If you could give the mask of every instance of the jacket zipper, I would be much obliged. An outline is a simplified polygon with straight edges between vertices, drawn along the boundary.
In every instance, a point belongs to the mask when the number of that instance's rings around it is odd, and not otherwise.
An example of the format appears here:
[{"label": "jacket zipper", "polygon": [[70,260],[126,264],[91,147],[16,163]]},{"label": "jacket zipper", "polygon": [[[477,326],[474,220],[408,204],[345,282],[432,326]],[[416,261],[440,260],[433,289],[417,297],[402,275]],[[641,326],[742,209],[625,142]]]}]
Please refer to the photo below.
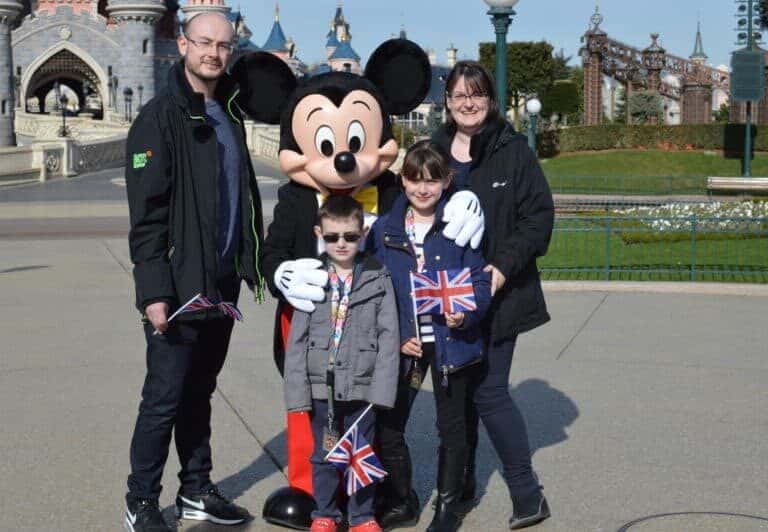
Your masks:
[{"label": "jacket zipper", "polygon": [[[256,229],[256,214],[249,183],[247,188],[250,208],[251,212],[251,229],[254,241],[254,267],[256,275],[255,283],[254,300],[258,303],[263,303],[265,298],[264,289],[265,281],[260,271],[258,258],[259,254],[259,240]],[[236,117],[232,110],[232,104],[238,105],[234,100],[239,94],[239,89],[237,89],[228,100],[227,105],[227,112],[234,122],[242,127],[242,122]],[[236,254],[235,261],[236,270],[239,276],[241,276],[239,269],[239,258]],[[250,155],[246,149],[246,156],[250,157]],[[248,167],[248,160],[244,164]]]},{"label": "jacket zipper", "polygon": [[[200,121],[205,124],[207,121],[205,115],[194,115],[190,113],[189,114],[190,119]],[[203,288],[203,292],[206,296],[208,293],[207,280],[207,276],[203,274],[203,282],[204,284]],[[214,274],[214,279],[216,279],[218,274],[218,259],[214,265],[215,269]],[[216,195],[218,198],[218,182],[216,185]],[[217,216],[217,213],[214,213],[214,220]],[[218,166],[218,158],[217,160],[217,168]],[[217,241],[217,238],[214,240]],[[218,199],[217,202],[218,205]]]}]

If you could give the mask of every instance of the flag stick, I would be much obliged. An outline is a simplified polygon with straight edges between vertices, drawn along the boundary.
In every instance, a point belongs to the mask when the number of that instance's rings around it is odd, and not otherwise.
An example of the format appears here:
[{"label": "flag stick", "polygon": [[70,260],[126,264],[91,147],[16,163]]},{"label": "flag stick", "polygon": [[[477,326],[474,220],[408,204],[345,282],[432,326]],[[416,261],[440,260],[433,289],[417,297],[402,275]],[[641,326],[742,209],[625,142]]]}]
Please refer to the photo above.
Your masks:
[{"label": "flag stick", "polygon": [[368,412],[373,406],[373,404],[369,404],[367,408],[364,411],[357,419],[349,428],[345,433],[336,443],[329,452],[325,455],[324,461],[327,461],[329,456],[337,449],[340,444],[349,434],[352,430],[359,422]]},{"label": "flag stick", "polygon": [[412,272],[409,272],[409,277],[411,289],[411,297],[413,308],[414,320],[416,332],[416,337],[418,341],[421,341],[420,335],[419,318],[417,314],[417,308],[415,298],[415,288],[413,282],[413,277]]},{"label": "flag stick", "polygon": [[169,323],[188,306],[195,300],[202,295],[200,294],[202,293],[198,293],[178,309],[168,318],[167,322]]}]

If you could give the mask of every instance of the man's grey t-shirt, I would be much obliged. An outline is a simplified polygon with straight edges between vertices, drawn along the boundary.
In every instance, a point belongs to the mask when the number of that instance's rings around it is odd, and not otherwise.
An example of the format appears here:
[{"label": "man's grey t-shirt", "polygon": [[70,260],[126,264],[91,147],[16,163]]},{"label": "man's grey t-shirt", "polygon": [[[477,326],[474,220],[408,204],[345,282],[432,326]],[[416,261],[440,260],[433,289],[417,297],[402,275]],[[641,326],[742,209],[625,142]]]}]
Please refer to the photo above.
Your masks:
[{"label": "man's grey t-shirt", "polygon": [[206,100],[206,114],[211,125],[215,131],[218,143],[219,173],[218,249],[220,258],[219,267],[219,275],[227,275],[235,272],[235,257],[239,249],[240,231],[240,180],[241,158],[238,142],[232,124],[220,104],[213,100]]}]

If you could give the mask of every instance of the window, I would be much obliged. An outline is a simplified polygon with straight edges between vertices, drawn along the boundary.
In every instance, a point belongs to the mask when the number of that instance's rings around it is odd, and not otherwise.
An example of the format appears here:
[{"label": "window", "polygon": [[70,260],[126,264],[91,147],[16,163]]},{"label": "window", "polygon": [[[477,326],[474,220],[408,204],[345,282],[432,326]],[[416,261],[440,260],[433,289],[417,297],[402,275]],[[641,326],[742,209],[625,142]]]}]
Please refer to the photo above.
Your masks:
[{"label": "window", "polygon": [[1,109],[2,107],[2,115],[6,115],[7,113],[7,100],[2,100]]},{"label": "window", "polygon": [[144,39],[142,45],[142,51],[143,55],[148,55],[149,41],[148,39]]}]

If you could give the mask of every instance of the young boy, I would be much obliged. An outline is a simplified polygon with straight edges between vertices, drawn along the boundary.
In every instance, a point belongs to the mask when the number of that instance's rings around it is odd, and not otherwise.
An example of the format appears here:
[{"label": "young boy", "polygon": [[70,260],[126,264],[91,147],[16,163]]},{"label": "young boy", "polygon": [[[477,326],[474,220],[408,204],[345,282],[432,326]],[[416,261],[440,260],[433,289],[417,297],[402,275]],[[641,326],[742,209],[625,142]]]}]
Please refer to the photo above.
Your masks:
[{"label": "young boy", "polygon": [[[325,253],[320,257],[327,265],[329,277],[325,300],[317,304],[312,314],[296,310],[292,319],[285,360],[285,400],[289,412],[310,411],[315,453],[311,457],[314,495],[318,508],[313,514],[311,532],[335,532],[342,515],[336,504],[339,477],[336,466],[325,461],[325,456],[369,404],[390,409],[394,404],[397,387],[399,356],[399,328],[394,291],[388,272],[376,259],[357,252],[364,234],[362,206],[348,195],[332,195],[320,206],[315,234],[325,242]],[[370,484],[351,495],[348,506],[350,532],[381,532],[374,518],[374,485]],[[375,410],[371,410],[359,421],[358,430],[370,444],[374,441]]]}]

